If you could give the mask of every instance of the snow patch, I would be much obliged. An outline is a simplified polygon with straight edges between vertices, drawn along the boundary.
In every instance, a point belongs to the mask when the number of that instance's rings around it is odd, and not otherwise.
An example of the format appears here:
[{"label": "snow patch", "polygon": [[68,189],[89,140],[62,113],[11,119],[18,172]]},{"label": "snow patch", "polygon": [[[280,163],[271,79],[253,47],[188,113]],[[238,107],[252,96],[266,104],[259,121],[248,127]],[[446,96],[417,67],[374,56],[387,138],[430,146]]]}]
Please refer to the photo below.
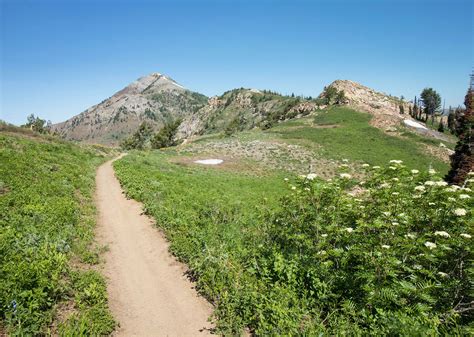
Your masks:
[{"label": "snow patch", "polygon": [[221,159],[206,159],[202,160],[197,160],[193,162],[196,163],[206,165],[217,165],[223,163],[223,160]]},{"label": "snow patch", "polygon": [[406,119],[402,122],[407,125],[413,127],[423,129],[428,129],[425,126],[417,122],[407,119]]}]

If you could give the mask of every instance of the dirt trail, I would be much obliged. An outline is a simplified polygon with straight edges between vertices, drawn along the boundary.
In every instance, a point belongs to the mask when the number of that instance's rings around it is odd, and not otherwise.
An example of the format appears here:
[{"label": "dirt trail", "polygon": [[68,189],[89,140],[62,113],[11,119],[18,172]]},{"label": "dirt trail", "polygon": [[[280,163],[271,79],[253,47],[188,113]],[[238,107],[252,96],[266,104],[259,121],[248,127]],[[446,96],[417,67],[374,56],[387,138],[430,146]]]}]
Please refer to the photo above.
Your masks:
[{"label": "dirt trail", "polygon": [[96,178],[97,188],[96,196],[99,215],[98,237],[101,242],[107,245],[109,249],[105,256],[105,275],[108,281],[109,305],[120,326],[116,332],[117,336],[204,336],[210,334],[211,325],[207,320],[212,311],[210,304],[196,293],[191,282],[184,275],[186,268],[175,260],[168,252],[168,243],[160,232],[154,228],[151,219],[142,214],[142,205],[134,200],[127,200],[115,175],[112,166],[112,160],[99,167]]}]

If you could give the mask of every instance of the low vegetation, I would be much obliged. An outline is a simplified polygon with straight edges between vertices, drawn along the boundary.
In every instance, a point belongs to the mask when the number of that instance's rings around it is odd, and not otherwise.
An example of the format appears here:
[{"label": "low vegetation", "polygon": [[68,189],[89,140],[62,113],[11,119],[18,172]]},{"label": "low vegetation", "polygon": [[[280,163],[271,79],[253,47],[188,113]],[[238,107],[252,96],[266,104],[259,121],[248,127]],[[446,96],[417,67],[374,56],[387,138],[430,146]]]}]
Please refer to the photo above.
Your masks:
[{"label": "low vegetation", "polygon": [[[375,165],[383,165],[392,158],[398,158],[404,161],[406,165],[412,168],[433,168],[443,173],[447,172],[448,165],[426,153],[421,143],[428,138],[424,138],[414,135],[410,137],[400,137],[388,135],[382,131],[370,125],[371,115],[359,112],[346,107],[334,107],[319,112],[312,120],[296,120],[283,123],[268,131],[278,135],[288,142],[297,142],[302,143],[311,148],[319,145],[322,156],[329,158],[342,159],[346,158],[352,161],[366,162]],[[437,146],[439,141],[428,142]]]},{"label": "low vegetation", "polygon": [[103,335],[111,332],[116,324],[108,311],[104,280],[99,274],[87,267],[98,262],[98,248],[93,246],[93,230],[95,223],[95,211],[92,200],[96,166],[103,161],[108,151],[101,147],[80,147],[71,143],[59,141],[50,136],[42,136],[29,130],[3,125],[0,135],[0,323],[0,335],[4,332],[14,336],[47,335],[57,333],[61,335]]},{"label": "low vegetation", "polygon": [[246,327],[258,335],[411,335],[468,334],[470,304],[473,299],[470,287],[473,276],[472,259],[472,211],[473,204],[472,177],[462,186],[446,186],[434,170],[407,168],[402,161],[392,160],[385,169],[377,165],[363,164],[365,182],[356,181],[342,168],[339,176],[331,181],[320,180],[313,174],[285,179],[282,172],[267,170],[265,174],[245,171],[172,164],[174,152],[134,153],[115,163],[116,173],[128,195],[144,203],[146,212],[154,217],[171,242],[171,251],[190,266],[190,276],[196,279],[199,291],[214,304],[218,331],[224,334],[236,334]]}]

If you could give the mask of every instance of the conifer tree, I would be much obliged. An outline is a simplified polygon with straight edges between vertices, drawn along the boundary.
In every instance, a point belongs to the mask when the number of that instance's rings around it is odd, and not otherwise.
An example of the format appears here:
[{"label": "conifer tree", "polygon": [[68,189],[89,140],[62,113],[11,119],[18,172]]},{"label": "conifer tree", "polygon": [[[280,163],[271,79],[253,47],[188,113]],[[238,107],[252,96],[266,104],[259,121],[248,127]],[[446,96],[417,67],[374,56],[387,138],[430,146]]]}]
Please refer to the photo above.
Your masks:
[{"label": "conifer tree", "polygon": [[472,130],[474,123],[474,73],[471,76],[471,85],[465,97],[465,109],[462,114],[460,114],[456,131],[459,137],[455,150],[455,152],[451,157],[451,168],[446,177],[445,178],[450,184],[463,185],[467,178],[469,172],[474,171],[474,157],[472,152],[474,144],[472,134]]}]

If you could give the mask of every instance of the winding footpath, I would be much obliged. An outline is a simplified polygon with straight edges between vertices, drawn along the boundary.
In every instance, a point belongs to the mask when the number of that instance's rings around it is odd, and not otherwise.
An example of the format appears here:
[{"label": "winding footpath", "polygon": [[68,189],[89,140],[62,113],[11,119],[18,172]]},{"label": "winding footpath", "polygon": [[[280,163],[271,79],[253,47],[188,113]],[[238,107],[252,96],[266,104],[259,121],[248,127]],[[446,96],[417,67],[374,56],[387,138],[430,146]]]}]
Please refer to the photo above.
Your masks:
[{"label": "winding footpath", "polygon": [[208,319],[212,312],[211,305],[203,298],[199,296],[185,275],[186,268],[168,253],[168,243],[160,231],[153,227],[153,221],[143,214],[141,203],[126,198],[113,171],[112,160],[99,167],[96,178],[97,189],[96,194],[97,206],[99,214],[98,227],[98,241],[108,246],[108,250],[105,254],[105,268],[104,272],[108,285],[109,305],[119,325],[115,335],[120,336],[203,336],[210,335],[211,324]]}]

